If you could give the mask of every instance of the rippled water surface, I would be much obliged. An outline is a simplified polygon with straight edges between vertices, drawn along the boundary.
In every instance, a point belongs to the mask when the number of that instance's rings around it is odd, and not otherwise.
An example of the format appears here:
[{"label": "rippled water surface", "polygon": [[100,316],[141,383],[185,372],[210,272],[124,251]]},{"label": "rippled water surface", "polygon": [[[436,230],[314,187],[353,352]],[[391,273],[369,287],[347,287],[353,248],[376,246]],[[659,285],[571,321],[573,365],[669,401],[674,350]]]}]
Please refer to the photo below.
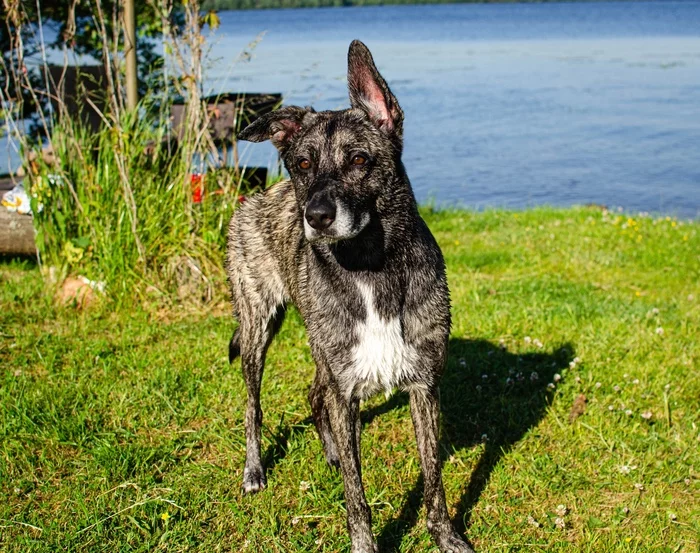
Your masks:
[{"label": "rippled water surface", "polygon": [[[347,45],[354,38],[365,40],[406,113],[404,161],[419,200],[451,205],[521,207],[539,204],[569,205],[593,202],[635,210],[658,211],[696,218],[700,212],[700,2],[648,2],[527,4],[471,4],[235,12],[221,13],[222,25],[215,37],[208,83],[213,90],[283,92],[287,102],[328,110],[346,106],[345,61]],[[247,62],[231,63],[241,49],[261,31],[267,31]],[[265,146],[251,146],[253,163],[267,163],[275,154]]]},{"label": "rippled water surface", "polygon": [[[205,85],[207,92],[238,91],[283,92],[286,102],[332,110],[348,105],[345,78],[347,45],[356,37],[366,42],[406,113],[404,161],[419,201],[442,205],[520,207],[542,204],[564,205],[594,203],[689,217],[700,216],[700,1],[519,4],[471,4],[222,12],[220,29],[211,38],[212,50]],[[275,164],[276,157],[270,145],[245,145],[250,164]],[[267,31],[248,61],[236,61],[239,52],[262,31]]]}]

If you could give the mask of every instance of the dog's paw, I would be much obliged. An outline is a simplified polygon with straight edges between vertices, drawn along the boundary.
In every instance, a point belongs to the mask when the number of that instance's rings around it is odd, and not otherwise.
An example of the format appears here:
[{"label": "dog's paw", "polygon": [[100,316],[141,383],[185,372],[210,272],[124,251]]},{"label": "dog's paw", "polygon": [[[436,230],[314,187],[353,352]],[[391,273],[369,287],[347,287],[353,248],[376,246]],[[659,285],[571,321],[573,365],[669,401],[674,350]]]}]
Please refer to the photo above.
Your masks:
[{"label": "dog's paw", "polygon": [[330,454],[326,453],[325,458],[329,467],[338,470],[340,470],[340,462],[339,458],[337,454]]},{"label": "dog's paw", "polygon": [[439,549],[441,553],[475,553],[474,551],[456,532],[452,531],[449,535],[444,535],[437,539],[436,540]]},{"label": "dog's paw", "polygon": [[429,530],[433,537],[441,553],[476,553],[454,529],[450,523],[440,524],[435,526],[429,525]]},{"label": "dog's paw", "polygon": [[244,494],[257,493],[266,487],[266,478],[262,469],[263,468],[258,468],[250,469],[246,467],[244,470],[244,474],[242,488]]},{"label": "dog's paw", "polygon": [[353,544],[351,549],[351,553],[379,553],[378,546],[373,542],[367,542],[369,543],[361,544],[357,545]]}]

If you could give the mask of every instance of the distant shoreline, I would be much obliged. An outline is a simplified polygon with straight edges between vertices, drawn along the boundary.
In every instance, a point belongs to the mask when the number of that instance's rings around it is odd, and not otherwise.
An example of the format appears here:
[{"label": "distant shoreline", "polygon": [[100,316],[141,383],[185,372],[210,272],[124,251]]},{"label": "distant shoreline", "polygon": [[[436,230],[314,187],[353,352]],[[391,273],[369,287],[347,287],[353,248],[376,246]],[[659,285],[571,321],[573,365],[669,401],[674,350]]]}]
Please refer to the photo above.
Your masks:
[{"label": "distant shoreline", "polygon": [[[326,7],[349,7],[395,5],[424,5],[447,4],[511,4],[526,3],[530,4],[539,3],[561,3],[604,2],[610,0],[204,0],[201,6],[203,10],[208,11],[212,10],[219,11],[234,11],[264,9],[284,9]],[[613,0],[624,2],[633,2],[638,0]]]}]

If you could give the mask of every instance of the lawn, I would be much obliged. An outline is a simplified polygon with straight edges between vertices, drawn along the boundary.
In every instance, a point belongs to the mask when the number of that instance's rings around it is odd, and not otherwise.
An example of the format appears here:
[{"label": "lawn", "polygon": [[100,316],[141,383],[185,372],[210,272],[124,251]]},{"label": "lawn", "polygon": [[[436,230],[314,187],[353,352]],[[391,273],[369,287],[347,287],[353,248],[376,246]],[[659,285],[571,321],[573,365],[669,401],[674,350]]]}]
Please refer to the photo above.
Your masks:
[{"label": "lawn", "polygon": [[[451,514],[478,551],[698,552],[700,538],[700,224],[584,208],[523,211],[423,211],[445,254],[453,305],[453,323],[449,362],[442,386],[444,480]],[[203,310],[106,301],[84,311],[53,305],[36,265],[4,260],[0,267],[0,550],[8,552],[52,551],[218,551],[283,552],[348,551],[341,477],[326,466],[305,398],[314,370],[300,317],[292,310],[270,350],[263,384],[264,448],[269,487],[257,496],[242,497],[240,489],[244,459],[244,388],[238,360],[229,367],[226,347],[233,325],[223,296]],[[375,532],[383,552],[436,552],[425,528],[419,466],[405,394],[373,398],[363,406],[363,474]]]}]

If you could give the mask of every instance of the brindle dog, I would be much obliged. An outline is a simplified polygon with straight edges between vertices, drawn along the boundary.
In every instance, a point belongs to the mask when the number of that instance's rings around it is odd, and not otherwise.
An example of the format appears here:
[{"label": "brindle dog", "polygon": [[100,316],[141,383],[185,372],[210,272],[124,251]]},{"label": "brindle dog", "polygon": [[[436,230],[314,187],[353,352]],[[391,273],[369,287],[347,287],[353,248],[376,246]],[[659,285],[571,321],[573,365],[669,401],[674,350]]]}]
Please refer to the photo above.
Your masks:
[{"label": "brindle dog", "polygon": [[450,326],[450,302],[442,253],[417,209],[416,200],[401,160],[403,113],[364,44],[354,40],[348,54],[348,81],[351,109],[319,112],[309,108],[287,106],[258,119],[240,133],[239,139],[257,142],[269,140],[277,147],[291,178],[245,201],[230,221],[227,267],[238,325],[229,347],[231,361],[240,354],[248,395],[246,414],[246,458],[243,482],[243,492],[257,492],[267,485],[260,452],[261,426],[260,388],[267,349],[282,320],[287,302],[294,302],[303,317],[317,371],[308,397],[327,462],[340,468],[344,482],[348,527],[354,553],[368,553],[378,551],[371,529],[371,513],[364,494],[360,464],[360,401],[374,394],[399,388],[408,391],[424,481],[428,528],[442,552],[465,553],[473,551],[452,527],[446,506],[438,448],[439,410],[438,383],[445,367]]}]

